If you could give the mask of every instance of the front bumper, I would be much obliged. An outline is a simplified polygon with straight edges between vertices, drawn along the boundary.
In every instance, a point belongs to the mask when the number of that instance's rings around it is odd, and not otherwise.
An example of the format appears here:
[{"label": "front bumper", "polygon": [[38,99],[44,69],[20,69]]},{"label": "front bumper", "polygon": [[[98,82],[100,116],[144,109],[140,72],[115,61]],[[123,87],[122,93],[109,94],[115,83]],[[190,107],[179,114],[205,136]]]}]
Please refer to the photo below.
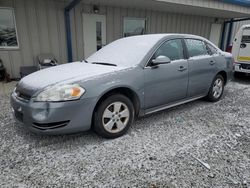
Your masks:
[{"label": "front bumper", "polygon": [[[250,73],[250,64],[244,67],[245,66],[241,66],[243,65],[239,63],[236,63],[234,66],[234,70],[235,72]],[[246,65],[246,64],[242,64],[244,65]]]},{"label": "front bumper", "polygon": [[24,127],[32,131],[32,132],[48,134],[65,134],[78,132],[85,131],[90,129],[91,125],[92,116],[96,102],[96,98],[81,99],[81,100],[62,102],[34,102],[32,99],[28,101],[20,99],[13,94],[11,94],[11,103],[12,109],[15,119],[22,123]]}]

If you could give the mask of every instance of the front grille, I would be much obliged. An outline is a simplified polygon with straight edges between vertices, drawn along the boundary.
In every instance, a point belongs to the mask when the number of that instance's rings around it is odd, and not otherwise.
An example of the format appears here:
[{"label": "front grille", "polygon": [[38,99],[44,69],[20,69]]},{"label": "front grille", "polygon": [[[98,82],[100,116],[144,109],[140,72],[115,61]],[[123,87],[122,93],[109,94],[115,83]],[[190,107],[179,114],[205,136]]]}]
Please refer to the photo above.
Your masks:
[{"label": "front grille", "polygon": [[29,101],[31,98],[31,96],[27,94],[21,92],[17,90],[15,92],[16,97],[21,98],[19,99],[23,99]]},{"label": "front grille", "polygon": [[26,100],[30,100],[31,98],[31,96],[21,93],[20,93],[19,97],[22,98]]},{"label": "front grille", "polygon": [[23,122],[23,114],[22,113],[17,111],[16,109],[14,112],[15,117],[18,121]]},{"label": "front grille", "polygon": [[245,69],[250,70],[250,64],[242,64],[239,66],[243,69]]},{"label": "front grille", "polygon": [[52,129],[60,128],[65,126],[70,122],[68,121],[62,121],[60,122],[46,123],[40,124],[42,123],[33,123],[33,127],[34,127],[41,130]]}]

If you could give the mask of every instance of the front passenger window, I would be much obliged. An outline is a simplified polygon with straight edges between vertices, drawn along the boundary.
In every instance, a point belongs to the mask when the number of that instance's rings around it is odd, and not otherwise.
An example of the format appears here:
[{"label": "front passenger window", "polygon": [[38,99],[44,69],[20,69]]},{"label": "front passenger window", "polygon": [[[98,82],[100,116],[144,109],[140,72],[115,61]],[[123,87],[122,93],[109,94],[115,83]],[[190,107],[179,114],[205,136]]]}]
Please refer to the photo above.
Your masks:
[{"label": "front passenger window", "polygon": [[168,57],[171,61],[182,59],[184,59],[183,48],[181,39],[174,39],[166,42],[156,51],[154,55],[154,59],[158,57],[159,56],[164,56]]},{"label": "front passenger window", "polygon": [[218,53],[217,49],[211,45],[212,44],[207,43],[207,47],[210,52],[211,55],[216,54]]}]

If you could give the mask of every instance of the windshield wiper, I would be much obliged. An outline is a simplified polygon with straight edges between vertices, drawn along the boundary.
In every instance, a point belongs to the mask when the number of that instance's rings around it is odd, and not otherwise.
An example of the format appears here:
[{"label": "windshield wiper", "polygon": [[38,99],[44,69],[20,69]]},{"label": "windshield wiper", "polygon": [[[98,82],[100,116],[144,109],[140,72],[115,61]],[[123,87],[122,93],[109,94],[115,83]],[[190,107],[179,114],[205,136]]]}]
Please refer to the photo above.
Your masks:
[{"label": "windshield wiper", "polygon": [[91,64],[98,64],[103,65],[114,66],[118,66],[115,64],[108,63],[100,62],[94,62]]}]

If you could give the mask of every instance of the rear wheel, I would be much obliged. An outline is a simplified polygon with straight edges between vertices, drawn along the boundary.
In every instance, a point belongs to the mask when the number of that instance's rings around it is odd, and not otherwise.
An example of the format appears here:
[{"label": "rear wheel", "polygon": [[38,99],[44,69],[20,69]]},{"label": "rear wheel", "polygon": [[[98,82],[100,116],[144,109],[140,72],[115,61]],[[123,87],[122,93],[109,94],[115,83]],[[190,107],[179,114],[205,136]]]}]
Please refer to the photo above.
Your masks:
[{"label": "rear wheel", "polygon": [[223,76],[219,74],[215,77],[211,86],[207,97],[209,101],[213,102],[217,102],[222,96],[223,95],[225,82]]},{"label": "rear wheel", "polygon": [[133,121],[134,117],[134,108],[132,103],[126,96],[119,94],[114,94],[109,97],[103,101],[101,103],[98,107],[94,115],[94,128],[97,133],[101,136],[107,138],[115,138],[120,136],[124,134],[129,128]]}]

